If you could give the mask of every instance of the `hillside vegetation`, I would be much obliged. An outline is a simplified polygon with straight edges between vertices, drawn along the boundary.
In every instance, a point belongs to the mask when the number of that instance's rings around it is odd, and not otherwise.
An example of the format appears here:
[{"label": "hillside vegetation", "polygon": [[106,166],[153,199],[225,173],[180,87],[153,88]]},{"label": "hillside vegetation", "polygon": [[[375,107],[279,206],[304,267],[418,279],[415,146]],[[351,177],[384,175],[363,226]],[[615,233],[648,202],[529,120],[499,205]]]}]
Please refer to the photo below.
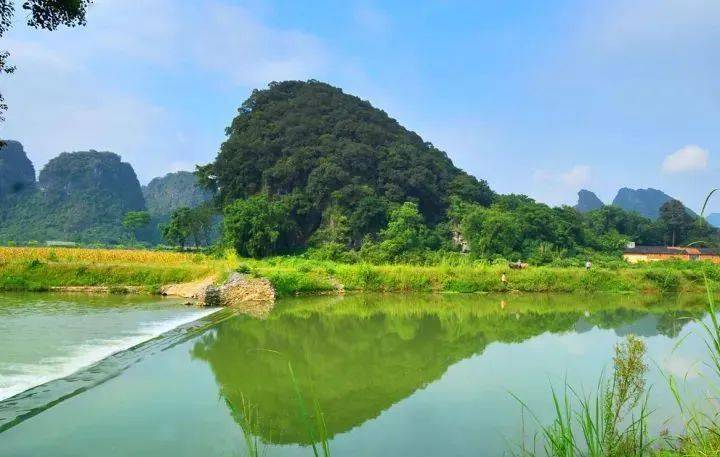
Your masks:
[{"label": "hillside vegetation", "polygon": [[567,206],[552,208],[522,195],[496,195],[487,185],[454,166],[448,156],[369,103],[329,85],[312,80],[272,83],[266,90],[256,90],[241,106],[227,131],[228,136],[214,162],[197,168],[201,184],[219,192],[218,207],[225,214],[224,243],[246,257],[262,257],[308,250],[312,258],[345,262],[388,263],[398,262],[431,264],[450,252],[468,252],[473,258],[523,260],[538,264],[556,263],[564,258],[616,256],[629,240],[642,244],[680,244],[697,239],[709,240],[717,237],[717,232],[701,219],[686,213],[682,204],[673,199],[664,204],[656,221],[614,206],[597,207],[583,213]]},{"label": "hillside vegetation", "polygon": [[[533,264],[563,266],[587,260],[617,259],[627,241],[652,245],[718,242],[718,231],[686,209],[683,204],[656,190],[620,191],[632,201],[661,196],[664,202],[652,201],[655,220],[613,205],[604,206],[588,192],[582,192],[589,205],[551,207],[522,195],[497,195],[484,182],[457,168],[445,153],[367,102],[318,80],[272,82],[267,89],[257,90],[241,105],[214,162],[198,167],[196,174],[181,172],[154,179],[142,190],[131,166],[112,153],[95,151],[63,153],[48,163],[35,183],[33,167],[19,144],[11,141],[0,150],[0,243],[11,244],[57,240],[109,245],[146,243],[200,248],[213,244],[217,253],[232,247],[240,256],[257,258],[302,253],[315,260],[373,264],[404,263],[432,265],[449,256],[467,256],[474,260],[524,261]],[[8,175],[19,176],[16,183],[7,181]]]},{"label": "hillside vegetation", "polygon": [[[153,179],[148,185],[141,188],[133,168],[116,154],[109,152],[87,151],[63,153],[54,158],[40,171],[39,180],[35,180],[35,169],[18,141],[7,141],[0,149],[0,242],[25,243],[32,241],[62,240],[91,244],[125,244],[133,241],[136,235],[140,241],[153,244],[162,243],[161,226],[169,220],[173,211],[205,204],[212,198],[211,192],[198,186],[197,176],[189,172],[170,173],[163,177]],[[133,234],[123,225],[123,219],[129,212],[146,211],[150,214],[150,223]]]},{"label": "hillside vegetation", "polygon": [[[386,225],[388,212],[394,206],[407,201],[416,203],[425,220],[434,225],[444,218],[452,196],[483,205],[489,205],[494,195],[487,185],[454,166],[447,155],[368,103],[337,88],[316,81],[272,83],[267,90],[256,90],[242,105],[227,131],[228,135],[214,163],[201,168],[205,183],[219,188],[224,205],[262,193],[280,202],[287,214],[287,225],[280,235],[278,246],[287,249],[305,245],[315,234],[334,230],[341,223],[345,232],[342,236],[348,245],[359,246],[366,235],[376,234]],[[318,242],[325,237],[317,235]]]},{"label": "hillside vegetation", "polygon": [[6,197],[3,202],[3,213],[0,225],[0,239],[20,241],[25,240],[67,240],[91,242],[120,242],[126,235],[121,223],[124,215],[130,211],[144,210],[145,206],[139,182],[132,167],[120,159],[115,153],[92,151],[62,153],[52,160],[41,170],[37,184],[26,190]]},{"label": "hillside vegetation", "polygon": [[169,221],[172,213],[183,208],[193,208],[207,203],[212,197],[212,193],[208,190],[199,186],[197,178],[193,173],[185,171],[169,173],[162,177],[155,178],[142,188],[146,208],[151,217],[151,221],[146,228],[139,235],[139,239],[156,244],[163,242],[161,226]]}]

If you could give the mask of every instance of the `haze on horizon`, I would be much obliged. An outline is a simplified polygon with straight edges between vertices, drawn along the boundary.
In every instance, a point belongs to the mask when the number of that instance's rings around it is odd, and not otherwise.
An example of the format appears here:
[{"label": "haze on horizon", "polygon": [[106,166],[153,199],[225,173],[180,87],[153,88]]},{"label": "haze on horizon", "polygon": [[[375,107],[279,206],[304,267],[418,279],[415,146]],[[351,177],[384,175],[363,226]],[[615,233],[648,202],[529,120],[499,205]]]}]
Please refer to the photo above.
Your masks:
[{"label": "haze on horizon", "polygon": [[524,193],[549,204],[574,204],[578,189],[587,187],[608,204],[620,187],[657,187],[696,210],[707,192],[718,184],[719,100],[720,2],[706,0],[585,2],[552,0],[530,6],[524,1],[447,2],[314,2],[312,9],[286,0],[269,2],[216,0],[203,2],[156,0],[149,2],[99,0],[89,9],[87,27],[45,33],[16,24],[2,42],[18,71],[1,82],[10,107],[0,137],[20,140],[38,169],[59,152],[86,149],[111,150],[133,165],[142,183],[162,174],[211,161],[238,106],[256,89],[274,80],[317,78],[367,100],[448,153],[455,164],[487,182],[501,193]]}]

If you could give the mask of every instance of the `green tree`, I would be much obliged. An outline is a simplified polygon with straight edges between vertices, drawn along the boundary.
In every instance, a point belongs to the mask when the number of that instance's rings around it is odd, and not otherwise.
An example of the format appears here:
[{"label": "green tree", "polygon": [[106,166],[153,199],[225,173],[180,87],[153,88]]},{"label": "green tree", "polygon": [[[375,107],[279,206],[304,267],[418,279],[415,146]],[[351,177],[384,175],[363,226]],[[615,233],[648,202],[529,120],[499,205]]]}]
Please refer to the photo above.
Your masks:
[{"label": "green tree", "polygon": [[[609,246],[606,242],[608,237],[617,239],[621,237],[643,245],[657,245],[664,244],[665,227],[662,221],[653,221],[635,212],[630,212],[613,205],[609,205],[587,212],[584,216],[589,228],[599,244],[594,245],[597,249],[604,250]],[[598,241],[602,238],[606,241]],[[592,244],[589,239],[588,243]]]},{"label": "green tree", "polygon": [[190,235],[194,242],[196,248],[202,245],[208,245],[210,244],[213,222],[215,215],[215,210],[209,203],[192,208],[190,211],[189,223],[190,227],[189,229]]},{"label": "green tree", "polygon": [[312,80],[271,83],[266,90],[256,90],[243,104],[227,131],[228,136],[214,162],[196,169],[202,184],[219,191],[219,197],[224,205],[262,193],[277,201],[292,199],[287,216],[298,228],[298,244],[305,245],[316,230],[326,230],[326,225],[338,218],[328,218],[328,208],[347,217],[350,230],[350,245],[356,249],[367,234],[372,240],[387,223],[387,208],[414,200],[428,225],[434,226],[444,220],[450,196],[488,205],[494,194],[485,182],[467,174],[453,165],[447,155],[368,103],[327,84]]},{"label": "green tree", "polygon": [[397,260],[412,254],[416,255],[427,249],[432,247],[435,242],[432,233],[425,224],[423,216],[420,212],[417,204],[410,202],[406,202],[390,212],[388,225],[380,234],[380,249],[387,256],[389,260]]},{"label": "green tree", "polygon": [[283,238],[289,231],[287,219],[287,209],[281,202],[273,201],[264,195],[258,195],[245,199],[238,199],[224,208],[224,235],[227,242],[231,244],[238,254],[242,256],[259,258],[279,252],[283,246]]},{"label": "green tree", "polygon": [[194,208],[182,207],[172,212],[169,221],[160,228],[164,239],[170,243],[179,245],[184,248],[188,240],[192,240],[196,248],[210,243],[213,220],[215,215],[213,208],[210,205],[206,204]]},{"label": "green tree", "polygon": [[688,235],[688,242],[700,242],[706,245],[711,244],[714,248],[718,243],[718,230],[709,224],[705,218],[697,217],[693,222]]},{"label": "green tree", "polygon": [[522,235],[521,224],[516,213],[505,211],[497,207],[487,208],[477,207],[470,211],[466,216],[463,222],[463,235],[470,246],[470,251],[477,256],[490,258],[497,256],[513,260],[521,256],[522,242]]},{"label": "green tree", "polygon": [[687,242],[689,233],[693,225],[693,218],[688,212],[684,205],[679,200],[669,200],[660,207],[660,220],[666,225],[666,233],[669,243],[673,246]]},{"label": "green tree", "polygon": [[163,237],[168,243],[181,246],[184,250],[187,241],[191,234],[190,229],[191,212],[190,208],[183,207],[174,211],[171,215],[169,221],[161,226],[161,232]]},{"label": "green tree", "polygon": [[131,211],[126,213],[123,219],[122,223],[125,229],[130,233],[131,239],[134,245],[136,239],[136,231],[141,228],[147,226],[150,222],[151,219],[150,214],[146,211]]}]

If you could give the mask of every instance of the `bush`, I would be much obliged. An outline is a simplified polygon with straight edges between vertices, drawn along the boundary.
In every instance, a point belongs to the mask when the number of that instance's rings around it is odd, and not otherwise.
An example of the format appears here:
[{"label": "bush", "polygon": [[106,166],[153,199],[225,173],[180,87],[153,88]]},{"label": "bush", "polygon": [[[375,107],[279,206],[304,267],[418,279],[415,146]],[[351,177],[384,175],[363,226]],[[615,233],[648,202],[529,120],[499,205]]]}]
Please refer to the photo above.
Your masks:
[{"label": "bush", "polygon": [[681,274],[677,271],[665,268],[661,269],[653,268],[645,272],[645,277],[657,285],[661,292],[671,292],[680,290]]}]

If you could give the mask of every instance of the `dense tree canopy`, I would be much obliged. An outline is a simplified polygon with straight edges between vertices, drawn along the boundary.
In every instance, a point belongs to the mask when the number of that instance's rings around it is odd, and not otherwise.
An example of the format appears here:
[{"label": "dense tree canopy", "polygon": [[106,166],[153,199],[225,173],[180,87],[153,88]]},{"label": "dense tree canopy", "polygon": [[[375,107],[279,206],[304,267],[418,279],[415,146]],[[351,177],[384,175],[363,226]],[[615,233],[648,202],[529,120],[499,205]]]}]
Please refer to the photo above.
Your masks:
[{"label": "dense tree canopy", "polygon": [[182,207],[177,209],[171,213],[167,222],[160,224],[160,230],[164,240],[172,245],[177,245],[184,248],[188,242],[192,242],[197,249],[203,245],[209,245],[214,236],[214,221],[215,211],[210,205],[204,204],[193,208],[187,207]]},{"label": "dense tree canopy", "polygon": [[327,226],[341,214],[348,225],[348,244],[357,246],[367,234],[374,235],[385,225],[388,210],[407,201],[415,203],[428,223],[434,225],[443,219],[452,195],[483,205],[492,202],[493,194],[484,181],[479,181],[454,166],[446,154],[402,127],[385,113],[359,98],[345,94],[339,89],[316,81],[271,83],[267,90],[256,90],[242,106],[227,132],[228,136],[213,164],[199,168],[200,182],[219,189],[223,205],[261,193],[277,200],[282,199],[299,231],[298,241],[304,245],[316,230]]},{"label": "dense tree canopy", "polygon": [[[218,193],[217,201],[225,212],[225,238],[242,255],[263,256],[310,247],[327,259],[341,252],[372,262],[421,261],[437,251],[469,251],[472,257],[522,259],[540,263],[598,252],[618,254],[627,241],[656,245],[669,243],[673,232],[686,242],[691,234],[716,235],[687,211],[654,220],[615,206],[592,205],[579,211],[567,206],[552,208],[521,195],[495,195],[485,183],[455,167],[446,154],[365,101],[326,84],[311,80],[271,83],[267,90],[256,90],[242,105],[227,131],[228,136],[214,162],[197,168],[199,183]],[[627,199],[635,195],[654,197],[666,195],[652,189],[633,193],[626,189]]]},{"label": "dense tree canopy", "polygon": [[38,183],[31,182],[26,191],[6,198],[0,206],[0,239],[20,241],[25,240],[60,240],[93,242],[120,243],[127,239],[127,233],[122,224],[123,217],[130,211],[144,211],[145,205],[139,182],[131,165],[122,161],[118,155],[108,152],[90,151],[63,153],[49,161],[40,173]]},{"label": "dense tree canopy", "polygon": [[224,232],[226,240],[240,255],[254,257],[261,257],[287,248],[289,244],[288,240],[295,230],[292,222],[286,218],[287,209],[283,203],[269,200],[265,195],[259,195],[244,199],[239,199],[224,208]]},{"label": "dense tree canopy", "polygon": [[148,225],[151,220],[150,214],[146,211],[131,211],[126,213],[122,221],[123,227],[125,227],[128,231],[133,242],[134,243],[136,239],[136,234],[137,230]]}]

